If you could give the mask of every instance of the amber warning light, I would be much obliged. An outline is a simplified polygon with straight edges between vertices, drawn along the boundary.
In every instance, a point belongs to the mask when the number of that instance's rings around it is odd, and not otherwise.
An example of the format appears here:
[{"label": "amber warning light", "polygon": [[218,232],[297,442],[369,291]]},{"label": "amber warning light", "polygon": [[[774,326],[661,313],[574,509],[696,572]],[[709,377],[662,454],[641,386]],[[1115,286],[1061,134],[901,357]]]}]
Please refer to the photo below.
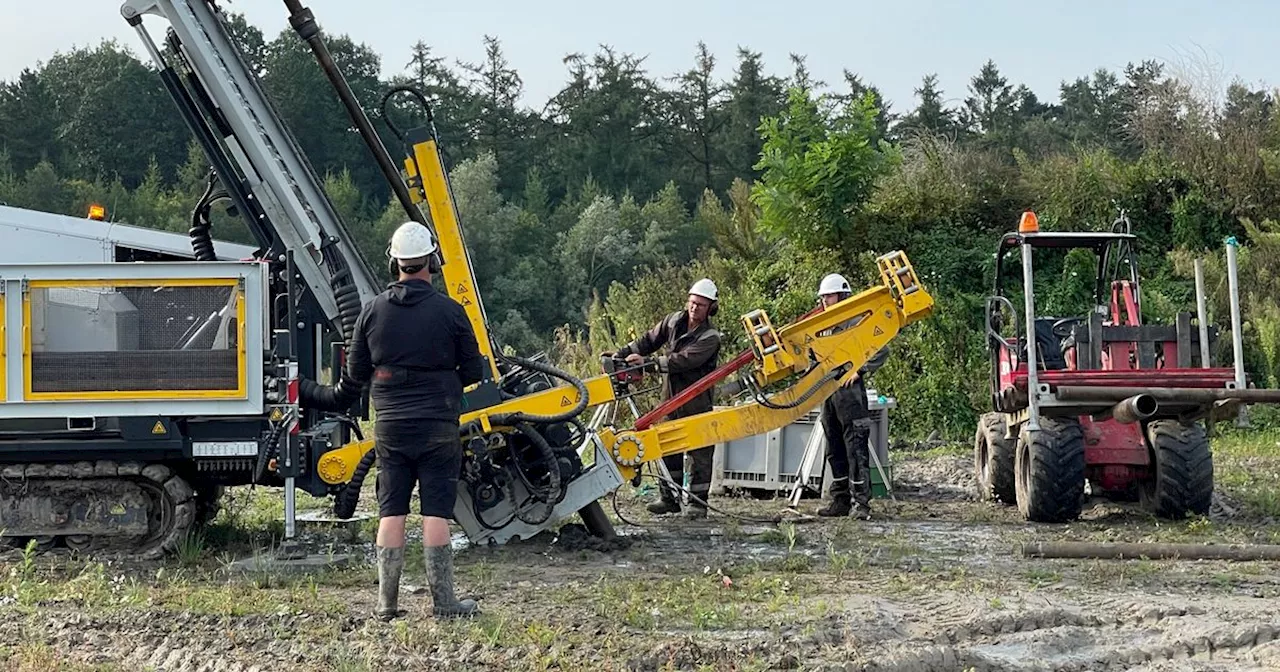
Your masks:
[{"label": "amber warning light", "polygon": [[1038,232],[1038,219],[1034,212],[1031,211],[1027,211],[1022,214],[1019,225],[1019,233],[1034,233]]},{"label": "amber warning light", "polygon": [[100,221],[105,220],[105,208],[100,205],[94,204],[89,206],[88,213],[88,219]]}]

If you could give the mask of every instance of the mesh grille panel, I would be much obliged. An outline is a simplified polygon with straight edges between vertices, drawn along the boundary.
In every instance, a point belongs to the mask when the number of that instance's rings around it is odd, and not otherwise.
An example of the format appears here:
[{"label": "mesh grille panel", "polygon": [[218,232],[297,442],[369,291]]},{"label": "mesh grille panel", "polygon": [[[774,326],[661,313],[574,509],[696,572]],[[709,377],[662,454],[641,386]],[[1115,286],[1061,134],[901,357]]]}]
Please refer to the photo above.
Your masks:
[{"label": "mesh grille panel", "polygon": [[159,280],[156,285],[136,287],[32,287],[31,292],[31,387],[33,393],[236,391],[240,385],[235,298],[239,295],[232,286],[166,286]]}]

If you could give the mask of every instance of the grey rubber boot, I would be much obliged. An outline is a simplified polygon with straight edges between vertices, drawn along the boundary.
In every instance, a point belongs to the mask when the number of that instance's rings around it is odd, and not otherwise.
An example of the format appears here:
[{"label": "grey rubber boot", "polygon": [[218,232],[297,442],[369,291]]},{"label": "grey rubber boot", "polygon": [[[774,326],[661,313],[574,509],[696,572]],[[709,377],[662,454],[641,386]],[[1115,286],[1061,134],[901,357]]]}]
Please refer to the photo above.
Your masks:
[{"label": "grey rubber boot", "polygon": [[479,615],[478,603],[471,599],[457,600],[454,590],[453,565],[453,551],[449,545],[442,546],[425,546],[425,562],[433,603],[433,614],[438,617],[461,617]]},{"label": "grey rubber boot", "polygon": [[377,547],[378,568],[379,576],[379,597],[376,615],[380,620],[389,621],[403,615],[404,611],[398,609],[399,583],[403,572],[405,551],[403,547],[395,548]]}]

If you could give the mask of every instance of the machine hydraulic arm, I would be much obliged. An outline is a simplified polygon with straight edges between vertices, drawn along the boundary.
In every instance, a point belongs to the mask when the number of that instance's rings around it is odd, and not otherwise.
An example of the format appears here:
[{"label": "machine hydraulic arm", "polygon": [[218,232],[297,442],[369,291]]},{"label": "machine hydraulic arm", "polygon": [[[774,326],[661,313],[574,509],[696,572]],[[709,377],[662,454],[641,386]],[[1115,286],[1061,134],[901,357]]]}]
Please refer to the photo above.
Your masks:
[{"label": "machine hydraulic arm", "polygon": [[[753,311],[741,318],[752,344],[749,351],[694,385],[706,387],[747,364],[754,364],[745,382],[755,396],[751,402],[675,420],[653,423],[642,422],[631,428],[605,427],[598,432],[602,444],[626,479],[634,479],[644,463],[713,444],[763,433],[786,425],[811,411],[908,325],[930,316],[934,301],[918,280],[904,252],[889,253],[878,260],[881,283],[826,309],[810,313],[780,330],[774,328],[763,311]],[[486,433],[514,414],[548,414],[579,403],[583,391],[571,386],[560,386],[463,415],[461,423],[477,425]],[[320,462],[320,474],[327,482],[340,483],[349,480],[362,456],[374,447],[371,439],[352,443],[324,454]],[[582,381],[590,408],[618,399],[618,374],[605,374]],[[795,379],[782,390],[768,396],[763,388],[789,378]]]},{"label": "machine hydraulic arm", "polygon": [[[927,317],[932,312],[933,300],[919,283],[904,253],[895,251],[878,260],[882,283],[776,331],[763,311],[756,310],[741,318],[751,340],[755,366],[745,382],[753,392],[754,401],[683,418],[656,423],[646,428],[618,429],[607,427],[600,431],[601,442],[610,453],[625,478],[635,479],[640,465],[674,454],[763,433],[787,425],[816,407],[908,325]],[[777,394],[765,395],[764,386],[793,376],[796,380]]]}]

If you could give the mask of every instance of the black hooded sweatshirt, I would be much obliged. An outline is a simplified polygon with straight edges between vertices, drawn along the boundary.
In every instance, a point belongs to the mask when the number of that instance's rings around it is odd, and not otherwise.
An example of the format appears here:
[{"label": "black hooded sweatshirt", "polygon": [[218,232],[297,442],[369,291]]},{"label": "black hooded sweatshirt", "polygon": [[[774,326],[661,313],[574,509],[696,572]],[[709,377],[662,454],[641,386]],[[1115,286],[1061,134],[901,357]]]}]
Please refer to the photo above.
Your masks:
[{"label": "black hooded sweatshirt", "polygon": [[357,321],[347,357],[347,375],[362,385],[372,379],[371,400],[378,422],[419,422],[429,420],[457,423],[459,419],[463,388],[482,380],[484,364],[472,326],[462,306],[425,280],[411,279],[393,283],[365,307]]}]

